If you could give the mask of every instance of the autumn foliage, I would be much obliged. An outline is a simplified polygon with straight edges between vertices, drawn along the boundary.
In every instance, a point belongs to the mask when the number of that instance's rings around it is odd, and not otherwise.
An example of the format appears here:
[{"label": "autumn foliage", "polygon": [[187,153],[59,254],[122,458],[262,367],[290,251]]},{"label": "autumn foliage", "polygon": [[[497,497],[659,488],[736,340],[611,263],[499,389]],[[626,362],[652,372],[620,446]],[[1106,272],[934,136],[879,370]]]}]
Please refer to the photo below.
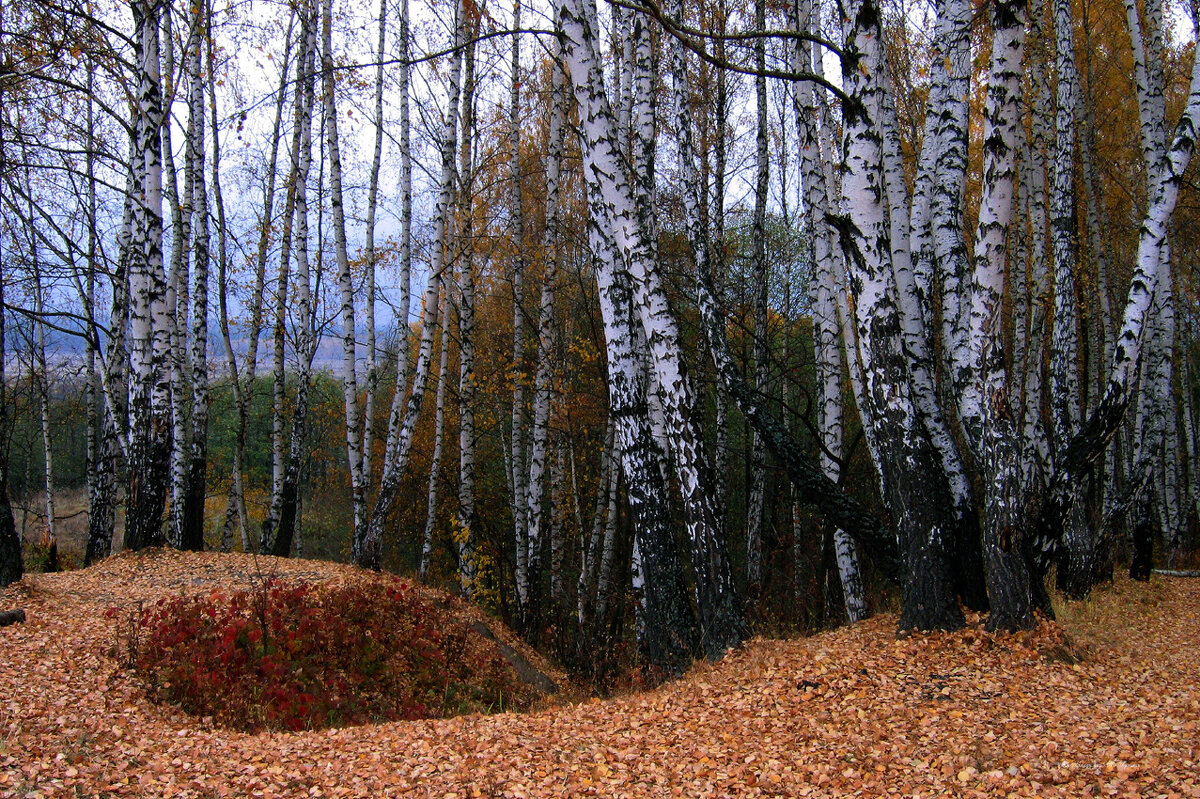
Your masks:
[{"label": "autumn foliage", "polygon": [[324,588],[307,583],[269,580],[250,590],[161,599],[131,615],[120,646],[156,698],[175,703],[198,717],[210,716],[220,724],[249,731],[277,729],[298,730],[372,722],[449,716],[521,706],[525,701],[515,677],[502,656],[493,649],[470,645],[477,634],[401,580],[363,582]]}]

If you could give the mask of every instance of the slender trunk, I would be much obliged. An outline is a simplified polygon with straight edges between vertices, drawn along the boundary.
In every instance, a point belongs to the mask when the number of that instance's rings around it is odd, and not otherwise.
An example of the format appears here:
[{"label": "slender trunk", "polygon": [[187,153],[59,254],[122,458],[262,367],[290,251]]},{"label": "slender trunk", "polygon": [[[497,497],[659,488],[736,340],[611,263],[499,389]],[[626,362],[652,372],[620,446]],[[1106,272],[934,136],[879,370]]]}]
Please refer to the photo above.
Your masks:
[{"label": "slender trunk", "polygon": [[[754,49],[755,65],[760,74],[755,77],[756,119],[756,163],[752,225],[751,260],[754,319],[753,332],[754,383],[756,391],[765,396],[768,378],[768,273],[765,224],[769,185],[768,119],[766,77],[762,73],[766,65],[766,40],[758,39]],[[747,544],[747,593],[749,602],[756,603],[761,592],[762,578],[762,532],[765,518],[766,459],[758,434],[752,435],[749,465],[750,483],[746,528]],[[763,31],[766,27],[766,0],[755,0],[755,28]]]},{"label": "slender trunk", "polygon": [[[518,609],[523,617],[529,612],[531,580],[537,581],[537,573],[530,574],[530,560],[536,560],[540,529],[529,517],[540,511],[534,509],[531,483],[535,454],[531,451],[526,461],[526,428],[525,423],[527,399],[525,343],[524,278],[526,270],[520,163],[520,35],[513,35],[511,43],[510,86],[508,114],[509,200],[511,219],[512,251],[509,276],[512,294],[513,324],[511,381],[512,385],[510,452],[511,487],[514,530]],[[521,0],[515,0],[513,7],[513,29],[519,30],[522,10]],[[536,464],[536,468],[542,468],[545,464]]]},{"label": "slender trunk", "polygon": [[[369,492],[372,475],[373,450],[375,437],[375,418],[379,378],[377,363],[376,295],[378,263],[375,240],[379,182],[384,132],[383,100],[384,66],[388,7],[387,0],[380,0],[378,15],[378,32],[374,96],[375,132],[368,190],[365,226],[365,277],[363,286],[366,335],[365,350],[365,390],[362,421],[362,469],[365,490]],[[404,305],[404,315],[407,320],[407,305]]]},{"label": "slender trunk", "polygon": [[[565,136],[565,75],[556,56],[552,81],[553,90],[546,173],[545,230],[543,244],[545,262],[542,280],[534,394],[534,409],[527,477],[526,521],[529,543],[540,541],[543,518],[543,499],[553,386],[553,328],[559,260],[559,188]],[[513,470],[518,467],[517,450],[514,446]]]},{"label": "slender trunk", "polygon": [[[5,368],[8,352],[5,340],[5,325],[7,314],[0,313],[0,432],[3,436],[4,447],[0,454],[0,589],[20,580],[23,574],[22,540],[14,521],[9,495],[9,464],[8,433],[10,426],[7,377]],[[0,269],[0,308],[4,308],[5,290],[4,272]]]},{"label": "slender trunk", "polygon": [[[53,434],[50,413],[50,377],[46,356],[44,288],[42,281],[42,268],[39,251],[32,191],[25,196],[28,204],[26,221],[29,251],[29,264],[31,268],[34,310],[32,352],[30,358],[30,387],[36,397],[39,428],[41,436],[43,462],[42,467],[43,508],[45,517],[43,532],[46,545],[56,551],[56,516],[54,486]],[[25,170],[25,181],[32,187],[28,165]],[[30,161],[25,155],[26,165]]]},{"label": "slender trunk", "polygon": [[1021,412],[1022,424],[1024,481],[1032,487],[1043,485],[1050,466],[1049,442],[1043,410],[1047,377],[1045,373],[1048,312],[1051,296],[1050,273],[1047,258],[1048,238],[1046,155],[1053,139],[1052,105],[1053,97],[1047,63],[1052,62],[1053,48],[1052,29],[1047,30],[1045,0],[1032,0],[1030,7],[1030,56],[1031,83],[1034,91],[1031,134],[1022,163],[1022,186],[1028,186],[1029,196],[1030,236],[1028,350],[1022,377],[1024,402]]},{"label": "slender trunk", "polygon": [[1142,358],[1147,321],[1159,282],[1171,279],[1164,257],[1169,225],[1176,205],[1183,177],[1195,149],[1200,117],[1200,59],[1195,59],[1184,112],[1176,125],[1170,146],[1158,154],[1160,179],[1153,185],[1149,204],[1141,228],[1134,270],[1104,394],[1088,419],[1058,454],[1040,514],[1034,530],[1035,551],[1041,568],[1046,568],[1060,546],[1061,531],[1074,502],[1076,488],[1116,434],[1130,401],[1135,380]]},{"label": "slender trunk", "polygon": [[192,10],[192,35],[186,58],[188,84],[189,125],[185,156],[191,176],[192,211],[191,246],[193,288],[191,374],[191,434],[187,465],[186,493],[183,502],[180,548],[187,550],[202,550],[204,546],[204,526],[207,468],[208,384],[208,292],[210,249],[205,149],[205,87],[201,70],[201,43],[208,40],[206,3],[196,1]]},{"label": "slender trunk", "polygon": [[[433,216],[433,243],[430,259],[430,275],[423,302],[422,327],[416,363],[406,400],[404,383],[399,373],[390,412],[382,476],[378,493],[368,521],[367,534],[360,550],[360,565],[375,569],[381,566],[383,530],[395,500],[408,462],[412,441],[424,396],[432,357],[432,342],[438,314],[438,304],[447,265],[448,226],[456,183],[455,163],[458,97],[461,62],[459,50],[461,34],[457,25],[450,74],[449,97],[443,119],[439,189]],[[401,134],[402,182],[402,228],[411,225],[411,164],[407,138],[407,83],[409,68],[407,61],[407,4],[402,4],[401,30],[402,84],[405,88],[402,100]],[[402,276],[406,300],[411,251],[402,243]],[[405,340],[398,357],[398,371],[408,369],[407,337],[402,330],[401,338]]]},{"label": "slender trunk", "polygon": [[473,182],[476,86],[474,37],[478,29],[478,20],[464,2],[459,2],[458,37],[463,44],[463,85],[460,103],[461,143],[458,204],[460,224],[455,236],[458,246],[459,301],[458,305],[460,370],[459,381],[459,476],[458,497],[460,577],[462,591],[469,596],[476,590],[477,568],[475,554],[477,534],[475,483],[475,458],[476,434],[474,413],[477,393],[475,352],[476,332],[475,264],[473,235],[474,189]]},{"label": "slender trunk", "polygon": [[[446,333],[443,321],[440,358],[438,366],[435,400],[435,414],[434,443],[429,473],[427,511],[418,574],[422,582],[427,579],[432,552],[434,527],[436,520],[445,424],[445,397],[448,373],[449,337]],[[444,320],[448,318],[445,298],[443,295],[440,318]]]},{"label": "slender trunk", "polygon": [[[239,369],[233,347],[228,308],[228,257],[226,239],[225,209],[220,179],[220,157],[216,97],[216,65],[213,41],[209,37],[209,98],[212,128],[212,181],[218,228],[218,316],[237,421],[232,457],[232,469],[229,494],[221,528],[221,549],[228,552],[232,547],[232,524],[237,520],[243,552],[250,552],[249,524],[245,498],[245,467],[250,405],[254,396],[260,338],[262,333],[267,264],[274,220],[278,158],[292,52],[290,44],[296,13],[294,7],[289,12],[271,139],[255,260],[254,283],[250,299],[250,324],[246,336],[248,343],[244,370]],[[285,242],[290,238],[293,194],[289,191],[284,215],[282,236]]]},{"label": "slender trunk", "polygon": [[[819,429],[823,445],[821,468],[828,479],[836,482],[839,476],[843,437],[842,370],[838,312],[834,301],[838,290],[838,275],[844,268],[836,261],[838,254],[833,241],[833,230],[825,221],[829,211],[829,191],[822,166],[821,140],[819,126],[825,119],[822,107],[824,94],[818,89],[799,86],[793,96],[806,223],[813,232],[813,257],[816,274],[816,299],[813,309],[813,335],[817,376]],[[855,542],[842,528],[834,528],[834,550],[848,619],[852,623],[869,616]],[[823,76],[821,58],[815,58],[809,42],[798,39],[794,52],[794,71],[810,69]],[[811,2],[801,1],[793,11],[797,30],[821,34],[819,15],[814,13]]]},{"label": "slender trunk", "polygon": [[[284,557],[290,554],[295,533],[304,441],[306,435],[311,366],[317,343],[314,327],[311,269],[309,259],[309,213],[307,184],[312,163],[311,132],[315,102],[316,10],[307,2],[301,10],[301,49],[298,61],[297,112],[297,134],[293,156],[294,177],[292,186],[294,213],[293,237],[290,249],[296,260],[295,280],[296,322],[297,387],[286,453],[276,459],[279,466],[278,489],[273,493],[271,506],[263,525],[259,546],[262,552]],[[282,352],[277,352],[276,392],[281,404],[277,411],[278,418],[282,416]],[[277,309],[276,348],[281,349],[286,307]],[[286,266],[281,262],[281,284],[285,282]],[[282,420],[276,446],[282,448]]]},{"label": "slender trunk", "polygon": [[[86,343],[87,375],[85,387],[85,400],[87,407],[87,456],[88,536],[84,559],[85,566],[108,556],[111,550],[116,485],[115,462],[117,455],[113,430],[114,424],[103,403],[103,358],[99,348],[100,336],[96,315],[96,284],[99,250],[97,202],[95,119],[94,101],[90,91],[94,84],[94,76],[89,68],[87,80],[89,91],[87,106],[87,223],[88,233],[84,301],[88,325]],[[113,277],[114,284],[122,279],[119,273]],[[3,383],[3,369],[0,363],[0,383]],[[0,352],[4,349],[0,332]],[[0,430],[6,429],[0,417]],[[5,401],[0,395],[0,405]]]},{"label": "slender trunk", "polygon": [[[1076,113],[1079,81],[1075,62],[1070,0],[1052,0],[1056,47],[1056,104],[1053,176],[1050,198],[1050,234],[1053,257],[1054,305],[1050,363],[1051,419],[1055,446],[1060,449],[1078,426],[1081,416],[1079,378],[1079,314],[1076,293],[1076,203],[1074,187]],[[1058,587],[1073,598],[1083,598],[1090,592],[1094,547],[1094,540],[1082,504],[1077,504],[1067,520],[1063,541],[1065,545],[1058,566]]]},{"label": "slender trunk", "polygon": [[342,183],[343,179],[335,93],[336,89],[332,47],[332,0],[323,0],[321,11],[321,59],[323,120],[329,164],[330,202],[337,269],[342,330],[342,370],[346,447],[350,475],[353,523],[352,532],[352,559],[358,564],[367,523],[367,476],[364,469],[362,418],[358,395],[355,291],[348,254]]},{"label": "slender trunk", "polygon": [[[190,397],[190,305],[190,277],[188,255],[191,248],[194,175],[192,162],[185,156],[183,167],[183,190],[181,194],[172,141],[171,109],[179,92],[179,84],[174,45],[173,21],[174,9],[169,3],[162,8],[163,87],[165,95],[165,124],[160,132],[164,180],[163,190],[165,203],[170,215],[170,258],[167,270],[166,299],[167,317],[170,324],[170,383],[172,438],[170,464],[168,544],[180,548],[184,533],[184,517],[188,484],[188,458],[191,428]],[[194,120],[189,120],[184,139],[191,138]],[[185,62],[191,46],[191,36],[185,39]]]}]

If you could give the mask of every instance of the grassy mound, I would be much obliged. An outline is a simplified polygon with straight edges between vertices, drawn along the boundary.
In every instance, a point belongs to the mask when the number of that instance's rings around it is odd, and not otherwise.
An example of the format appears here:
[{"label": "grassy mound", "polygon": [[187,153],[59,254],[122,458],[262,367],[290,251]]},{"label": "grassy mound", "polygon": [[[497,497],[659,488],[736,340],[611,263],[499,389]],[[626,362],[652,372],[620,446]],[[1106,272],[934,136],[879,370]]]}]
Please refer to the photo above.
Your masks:
[{"label": "grassy mound", "polygon": [[157,699],[170,702],[199,717],[212,717],[220,725],[248,731],[313,729],[370,722],[436,717],[524,708],[540,697],[540,692],[523,681],[501,647],[481,633],[479,621],[469,622],[439,595],[396,578],[375,577],[332,585],[271,579],[252,589],[159,599],[130,617],[125,641],[126,657]]}]

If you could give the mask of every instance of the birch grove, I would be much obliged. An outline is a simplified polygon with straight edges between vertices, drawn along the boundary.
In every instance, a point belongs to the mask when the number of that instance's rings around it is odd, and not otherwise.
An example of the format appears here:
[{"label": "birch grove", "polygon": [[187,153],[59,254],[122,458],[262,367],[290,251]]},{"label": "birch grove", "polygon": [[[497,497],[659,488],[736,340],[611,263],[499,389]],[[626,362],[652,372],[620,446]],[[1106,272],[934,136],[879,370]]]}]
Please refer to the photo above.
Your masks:
[{"label": "birch grove", "polygon": [[898,595],[900,630],[954,630],[982,611],[991,630],[1026,629],[1052,611],[1051,591],[1081,599],[1125,567],[1137,578],[1192,563],[1200,544],[1197,426],[1196,140],[1200,106],[1195,13],[1160,1],[936,0],[899,11],[876,0],[733,5],[715,0],[559,0],[486,7],[463,0],[308,1],[277,7],[137,0],[109,9],[21,0],[4,6],[0,44],[21,59],[0,84],[0,366],[0,582],[48,561],[51,542],[80,563],[157,545],[327,557],[416,576],[467,597],[602,686],[634,664],[652,678],[682,674],[696,658],[716,659],[754,634],[862,620]]}]

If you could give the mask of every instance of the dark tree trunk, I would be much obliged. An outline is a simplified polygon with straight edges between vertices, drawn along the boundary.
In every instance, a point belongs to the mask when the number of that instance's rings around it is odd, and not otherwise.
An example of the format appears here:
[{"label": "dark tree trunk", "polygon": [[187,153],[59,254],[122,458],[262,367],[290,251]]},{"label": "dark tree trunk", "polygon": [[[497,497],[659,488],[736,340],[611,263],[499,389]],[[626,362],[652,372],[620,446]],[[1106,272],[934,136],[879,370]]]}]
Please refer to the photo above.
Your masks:
[{"label": "dark tree trunk", "polygon": [[23,566],[21,540],[15,525],[9,500],[7,481],[7,455],[3,455],[4,463],[0,464],[0,588],[20,580],[23,574]]},{"label": "dark tree trunk", "polygon": [[1131,535],[1132,539],[1132,555],[1129,574],[1131,579],[1144,582],[1150,579],[1153,557],[1153,544],[1155,535],[1152,492],[1147,487],[1136,503]]},{"label": "dark tree trunk", "polygon": [[[8,450],[5,446],[0,452],[0,588],[20,580],[23,574],[22,543],[14,522],[9,496],[8,483]],[[0,442],[7,443],[9,425],[4,364],[5,355],[4,314],[0,310]],[[3,276],[0,274],[0,308],[4,308],[4,289]]]},{"label": "dark tree trunk", "polygon": [[131,442],[131,453],[129,470],[126,525],[123,544],[125,549],[135,551],[150,547],[160,547],[166,544],[163,521],[170,461],[170,433],[168,428],[155,433],[153,427],[165,428],[170,419],[152,418],[150,430],[135,430]]},{"label": "dark tree trunk", "polygon": [[978,612],[987,612],[990,608],[985,571],[984,543],[978,514],[974,508],[960,508],[960,514],[956,517],[958,523],[955,536],[952,562],[954,589],[964,605],[971,610]]},{"label": "dark tree trunk", "polygon": [[[190,464],[187,485],[187,492],[184,500],[186,509],[183,515],[183,533],[180,543],[180,548],[186,551],[202,551],[204,547],[204,516],[206,493],[206,458],[194,458]],[[200,445],[199,449],[203,452],[207,450],[205,445]],[[197,435],[204,435],[203,431],[197,431]]]}]

